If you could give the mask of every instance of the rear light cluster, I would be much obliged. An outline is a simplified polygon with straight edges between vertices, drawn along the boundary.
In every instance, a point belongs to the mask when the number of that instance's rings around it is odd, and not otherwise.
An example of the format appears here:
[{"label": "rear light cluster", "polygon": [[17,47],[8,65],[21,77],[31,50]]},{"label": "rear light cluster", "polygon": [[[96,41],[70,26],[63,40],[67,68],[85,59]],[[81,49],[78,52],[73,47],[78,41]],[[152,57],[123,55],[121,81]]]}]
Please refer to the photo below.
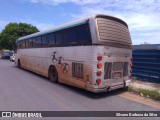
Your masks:
[{"label": "rear light cluster", "polygon": [[130,75],[129,78],[130,80],[132,77],[132,75]]},{"label": "rear light cluster", "polygon": [[97,66],[98,69],[101,69],[102,68],[102,64],[100,63],[98,63]]},{"label": "rear light cluster", "polygon": [[97,59],[99,61],[103,60],[102,59],[102,56],[98,56]]},{"label": "rear light cluster", "polygon": [[96,80],[96,83],[99,85],[101,83],[101,79],[100,78]]},{"label": "rear light cluster", "polygon": [[132,62],[130,65],[130,73],[132,73]]},{"label": "rear light cluster", "polygon": [[97,76],[101,76],[102,74],[102,72],[101,71],[97,71]]},{"label": "rear light cluster", "polygon": [[[98,56],[97,59],[99,62],[98,64],[97,65],[98,70],[96,74],[97,74],[97,77],[100,77],[102,75],[102,71],[100,70],[103,66],[102,63],[100,63],[101,60],[102,62],[103,57],[102,56]],[[97,78],[96,83],[99,85],[101,82],[101,78]]]}]

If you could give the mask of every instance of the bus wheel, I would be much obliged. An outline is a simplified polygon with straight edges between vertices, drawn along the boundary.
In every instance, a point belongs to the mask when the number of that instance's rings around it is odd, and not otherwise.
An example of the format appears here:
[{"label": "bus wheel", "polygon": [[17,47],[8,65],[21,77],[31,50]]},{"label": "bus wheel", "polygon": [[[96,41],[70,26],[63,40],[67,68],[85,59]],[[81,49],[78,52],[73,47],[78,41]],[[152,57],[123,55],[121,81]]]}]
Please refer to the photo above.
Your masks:
[{"label": "bus wheel", "polygon": [[21,68],[21,64],[19,59],[18,62],[18,67]]},{"label": "bus wheel", "polygon": [[51,66],[49,70],[49,78],[51,82],[56,82],[54,83],[58,82],[58,73],[55,67],[53,66]]}]

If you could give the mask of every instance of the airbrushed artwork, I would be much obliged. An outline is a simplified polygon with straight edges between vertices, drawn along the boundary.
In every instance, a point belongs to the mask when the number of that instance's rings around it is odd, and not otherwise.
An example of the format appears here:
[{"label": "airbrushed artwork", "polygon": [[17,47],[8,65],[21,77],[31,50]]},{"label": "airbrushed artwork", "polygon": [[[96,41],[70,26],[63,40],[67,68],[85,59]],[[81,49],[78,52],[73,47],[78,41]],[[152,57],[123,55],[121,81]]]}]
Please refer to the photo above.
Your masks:
[{"label": "airbrushed artwork", "polygon": [[57,66],[59,64],[63,73],[66,74],[69,72],[70,68],[69,64],[65,62],[64,63],[65,59],[62,57],[60,57],[56,58],[56,53],[58,52],[53,52],[52,57],[52,62],[56,64]]}]

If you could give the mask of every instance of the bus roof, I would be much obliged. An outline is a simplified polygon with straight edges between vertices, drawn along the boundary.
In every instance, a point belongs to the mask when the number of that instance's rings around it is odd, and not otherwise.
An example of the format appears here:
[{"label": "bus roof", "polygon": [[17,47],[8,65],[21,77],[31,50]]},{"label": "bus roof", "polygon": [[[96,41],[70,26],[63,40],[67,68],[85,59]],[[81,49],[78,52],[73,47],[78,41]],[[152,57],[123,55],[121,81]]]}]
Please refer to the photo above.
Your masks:
[{"label": "bus roof", "polygon": [[17,40],[18,41],[31,38],[46,34],[51,33],[49,32],[54,32],[60,30],[61,30],[75,26],[76,26],[87,23],[89,20],[89,19],[99,17],[97,16],[102,16],[111,18],[116,19],[126,26],[128,27],[126,23],[122,20],[113,16],[106,15],[102,14],[98,14],[96,15],[84,18],[74,21],[68,23],[55,27],[49,29],[44,31],[35,33],[22,37]]}]

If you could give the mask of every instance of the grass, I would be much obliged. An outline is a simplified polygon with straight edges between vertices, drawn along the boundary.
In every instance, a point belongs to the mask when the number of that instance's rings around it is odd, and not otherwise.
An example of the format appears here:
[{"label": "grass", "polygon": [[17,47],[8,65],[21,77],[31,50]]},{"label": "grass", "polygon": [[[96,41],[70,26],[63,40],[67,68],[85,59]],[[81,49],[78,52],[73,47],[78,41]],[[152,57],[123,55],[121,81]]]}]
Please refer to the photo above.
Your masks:
[{"label": "grass", "polygon": [[128,91],[133,92],[140,94],[140,95],[148,98],[148,97],[157,101],[160,101],[160,92],[159,92],[156,90],[152,90],[137,88],[135,88],[131,86],[129,86],[128,89]]}]

